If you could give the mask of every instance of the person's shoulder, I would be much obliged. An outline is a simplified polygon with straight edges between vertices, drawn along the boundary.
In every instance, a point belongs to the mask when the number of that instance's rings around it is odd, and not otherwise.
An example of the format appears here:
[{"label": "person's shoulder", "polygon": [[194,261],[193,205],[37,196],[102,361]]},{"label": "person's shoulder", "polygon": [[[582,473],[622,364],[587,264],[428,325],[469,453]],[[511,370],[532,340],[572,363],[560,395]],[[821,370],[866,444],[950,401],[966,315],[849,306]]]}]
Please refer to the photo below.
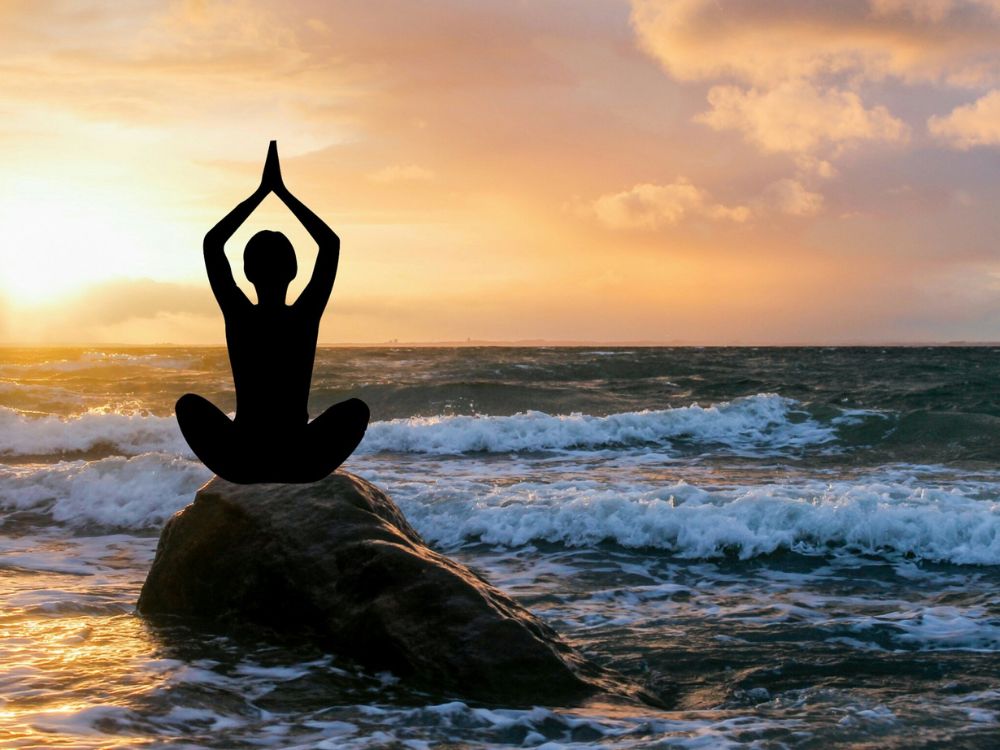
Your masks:
[{"label": "person's shoulder", "polygon": [[228,297],[224,305],[219,305],[224,317],[227,321],[233,317],[245,316],[252,313],[257,307],[238,287],[236,292]]},{"label": "person's shoulder", "polygon": [[289,317],[295,320],[295,325],[303,327],[313,326],[318,327],[323,313],[323,308],[317,305],[314,300],[309,298],[304,295],[301,295],[293,304],[288,306]]}]

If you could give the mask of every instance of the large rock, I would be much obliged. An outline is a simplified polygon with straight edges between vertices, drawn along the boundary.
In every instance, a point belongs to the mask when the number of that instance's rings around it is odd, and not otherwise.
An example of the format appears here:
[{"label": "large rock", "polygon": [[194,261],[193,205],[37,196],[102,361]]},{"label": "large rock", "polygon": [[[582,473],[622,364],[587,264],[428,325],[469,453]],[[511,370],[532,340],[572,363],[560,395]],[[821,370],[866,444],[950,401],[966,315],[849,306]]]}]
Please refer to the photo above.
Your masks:
[{"label": "large rock", "polygon": [[374,669],[382,669],[451,695],[516,704],[575,702],[597,693],[635,693],[581,657],[547,625],[468,568],[428,548],[394,503],[374,485],[349,473],[337,472],[321,482],[304,485],[276,484],[238,485],[215,478],[199,490],[193,502],[167,522],[137,606],[141,614],[163,613],[256,623],[284,632],[306,632],[333,650]]}]

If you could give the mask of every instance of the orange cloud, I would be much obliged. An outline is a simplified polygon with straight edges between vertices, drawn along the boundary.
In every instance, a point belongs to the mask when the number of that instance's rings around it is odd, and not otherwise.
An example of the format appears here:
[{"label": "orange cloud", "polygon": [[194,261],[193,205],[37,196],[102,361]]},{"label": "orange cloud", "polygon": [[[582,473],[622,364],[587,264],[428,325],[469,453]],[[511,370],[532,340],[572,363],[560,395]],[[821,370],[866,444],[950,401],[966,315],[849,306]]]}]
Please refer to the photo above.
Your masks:
[{"label": "orange cloud", "polygon": [[[790,0],[632,0],[632,22],[640,44],[671,76],[682,81],[712,81],[707,97],[710,108],[694,119],[718,131],[733,130],[763,151],[805,155],[825,161],[841,156],[846,146],[862,142],[903,143],[912,129],[884,103],[871,103],[891,80],[907,85],[928,84],[942,87],[979,88],[1000,85],[1000,3],[995,0],[851,0],[834,3],[806,3]],[[973,104],[929,119],[927,128],[941,140],[962,148],[993,142],[994,103],[989,94]]]},{"label": "orange cloud", "polygon": [[977,146],[1000,144],[1000,90],[995,90],[986,94],[971,104],[957,107],[948,115],[931,117],[928,123],[928,128],[931,133],[954,147],[964,150]]},{"label": "orange cloud", "polygon": [[[958,328],[988,309],[995,296],[982,291],[983,268],[996,270],[988,230],[998,188],[959,154],[938,148],[934,170],[925,168],[926,120],[935,113],[941,123],[930,146],[989,140],[985,111],[976,126],[951,121],[958,85],[968,101],[1000,87],[996,8],[986,2],[737,0],[538,3],[386,0],[129,3],[0,3],[1,191],[7,235],[32,251],[25,275],[68,257],[94,268],[97,280],[119,274],[201,289],[202,302],[165,294],[138,283],[133,294],[103,286],[87,304],[102,314],[93,318],[69,297],[43,315],[16,309],[11,272],[0,276],[7,299],[4,337],[157,339],[219,341],[221,326],[205,284],[199,238],[256,184],[267,139],[279,139],[286,181],[343,237],[343,260],[323,341],[522,337],[781,341],[853,335],[869,321],[873,337],[906,333],[895,321],[946,313]],[[280,228],[294,240],[304,277],[311,264],[312,243],[279,207],[266,203],[228,249],[240,283],[240,246],[255,228]],[[90,221],[35,229],[57,199],[62,214],[85,205]],[[936,308],[929,278],[956,277],[953,309]],[[56,228],[89,227],[78,245],[58,241]],[[58,268],[67,285],[88,283],[63,262]],[[107,217],[135,219],[114,237]],[[30,194],[30,179],[60,188]],[[959,193],[976,196],[975,203],[949,200]]]},{"label": "orange cloud", "polygon": [[592,203],[592,211],[600,223],[612,229],[655,229],[665,225],[675,224],[686,216],[697,216],[712,219],[742,222],[750,218],[750,210],[744,206],[727,207],[710,201],[708,194],[682,177],[667,185],[646,183],[638,184],[626,191],[601,196]]},{"label": "orange cloud", "polygon": [[813,216],[822,210],[824,199],[821,194],[810,191],[797,180],[786,178],[777,181],[768,186],[764,192],[763,205],[784,214],[795,216]]},{"label": "orange cloud", "polygon": [[881,106],[866,109],[855,92],[832,89],[820,90],[805,80],[783,82],[768,90],[760,91],[755,88],[744,90],[736,86],[715,86],[707,93],[711,110],[698,116],[695,120],[718,130],[739,130],[750,141],[765,151],[780,152],[809,152],[828,144],[842,145],[861,140],[875,140],[893,142],[905,141],[908,136],[908,127]]},{"label": "orange cloud", "polygon": [[673,76],[681,80],[701,80],[731,76],[762,88],[793,79],[817,80],[832,76],[852,80],[879,80],[889,76],[910,82],[944,82],[956,85],[979,85],[1000,79],[1000,65],[995,52],[1000,35],[1000,6],[992,0],[844,0],[833,3],[809,3],[793,0],[632,0],[632,22],[642,46]]}]

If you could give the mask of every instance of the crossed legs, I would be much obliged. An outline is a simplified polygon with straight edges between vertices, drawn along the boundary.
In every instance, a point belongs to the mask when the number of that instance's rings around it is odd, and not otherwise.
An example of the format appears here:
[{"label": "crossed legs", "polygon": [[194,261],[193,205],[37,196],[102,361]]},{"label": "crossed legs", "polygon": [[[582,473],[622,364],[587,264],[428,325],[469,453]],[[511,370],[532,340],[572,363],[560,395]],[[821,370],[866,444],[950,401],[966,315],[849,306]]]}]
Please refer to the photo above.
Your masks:
[{"label": "crossed legs", "polygon": [[176,403],[176,414],[182,434],[196,456],[213,472],[224,479],[237,483],[279,482],[292,483],[306,483],[320,480],[340,466],[356,448],[364,436],[370,416],[369,409],[363,401],[355,398],[333,405],[307,425],[274,434],[250,432],[230,419],[207,399],[193,394],[185,394]]}]

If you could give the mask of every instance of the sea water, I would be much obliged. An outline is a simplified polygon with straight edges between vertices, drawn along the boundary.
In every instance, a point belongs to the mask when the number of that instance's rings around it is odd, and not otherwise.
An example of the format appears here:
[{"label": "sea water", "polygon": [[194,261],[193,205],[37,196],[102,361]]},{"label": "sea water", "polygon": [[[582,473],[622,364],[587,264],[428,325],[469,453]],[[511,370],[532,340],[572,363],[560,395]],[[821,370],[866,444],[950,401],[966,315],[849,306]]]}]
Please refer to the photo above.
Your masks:
[{"label": "sea water", "polygon": [[0,349],[0,745],[7,747],[415,748],[514,747],[1000,747],[1000,350],[993,348],[322,348],[317,355],[310,412],[355,395],[371,405],[372,423],[360,448],[345,466],[387,490],[428,543],[482,572],[591,657],[661,696],[670,709],[601,704],[585,707],[484,705],[415,691],[391,674],[369,674],[344,658],[301,643],[274,641],[258,633],[143,621],[133,610],[162,526],[210,476],[186,448],[172,415],[173,402],[184,392],[200,393],[230,413],[236,404],[224,349]]}]

